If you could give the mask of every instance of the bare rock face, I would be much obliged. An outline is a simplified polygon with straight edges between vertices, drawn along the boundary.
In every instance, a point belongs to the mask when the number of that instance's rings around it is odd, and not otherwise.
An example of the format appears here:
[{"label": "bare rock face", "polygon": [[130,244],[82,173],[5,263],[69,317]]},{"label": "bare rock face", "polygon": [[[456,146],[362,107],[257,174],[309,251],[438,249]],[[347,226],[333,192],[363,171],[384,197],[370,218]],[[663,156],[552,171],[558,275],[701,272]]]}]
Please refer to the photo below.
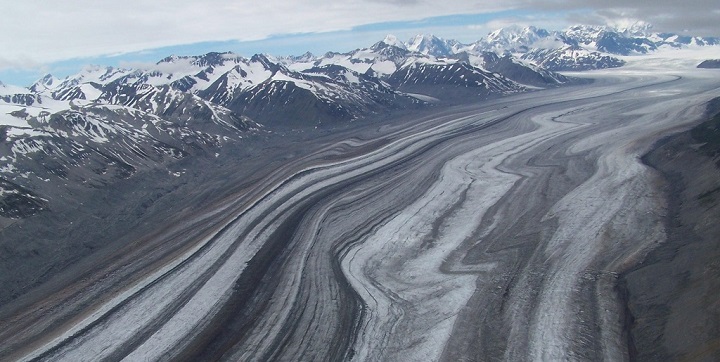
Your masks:
[{"label": "bare rock face", "polygon": [[47,208],[48,204],[47,200],[40,198],[32,192],[20,186],[6,180],[0,178],[0,216],[11,219],[25,218],[33,215]]}]

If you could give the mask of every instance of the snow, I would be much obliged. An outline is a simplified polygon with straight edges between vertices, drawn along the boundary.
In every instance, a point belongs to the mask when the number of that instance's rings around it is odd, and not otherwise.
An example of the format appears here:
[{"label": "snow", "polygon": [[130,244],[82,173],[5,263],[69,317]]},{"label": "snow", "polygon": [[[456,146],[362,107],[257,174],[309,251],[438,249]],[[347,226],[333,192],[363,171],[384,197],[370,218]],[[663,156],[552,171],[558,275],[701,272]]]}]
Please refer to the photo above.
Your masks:
[{"label": "snow", "polygon": [[393,73],[397,70],[397,67],[395,63],[391,61],[388,60],[384,61],[375,62],[370,68],[378,74],[382,76],[385,75],[389,75]]},{"label": "snow", "polygon": [[0,102],[0,125],[7,125],[15,127],[30,127],[25,120],[11,115],[10,113],[24,110],[30,117],[38,117],[43,113],[49,115],[70,108],[70,102],[66,101],[59,101],[43,96],[39,96],[39,101],[30,106],[6,103]]},{"label": "snow", "polygon": [[653,26],[649,23],[641,20],[637,20],[626,18],[619,18],[617,19],[613,19],[608,25],[614,28],[619,32],[626,36],[645,36],[649,34]]},{"label": "snow", "polygon": [[[361,49],[351,54],[333,54],[328,57],[323,57],[319,62],[319,66],[332,65],[338,65],[346,68],[358,73],[363,74],[371,69],[381,75],[388,75],[394,72],[397,68],[394,62],[386,59],[383,55],[379,54],[371,49]],[[303,66],[299,65],[292,69],[302,70]]]},{"label": "snow", "polygon": [[0,167],[0,173],[9,174],[10,174],[16,171],[16,167],[11,163],[9,163],[4,166]]},{"label": "snow", "polygon": [[454,40],[447,40],[431,35],[418,35],[408,42],[407,49],[422,54],[434,56],[446,56],[457,52],[461,49],[465,48],[465,46]]},{"label": "snow", "polygon": [[394,46],[403,49],[407,49],[407,46],[395,36],[390,34],[388,34],[384,39],[382,42],[388,45]]},{"label": "snow", "polygon": [[131,73],[131,70],[118,68],[97,66],[98,65],[90,65],[85,67],[76,75],[65,78],[62,82],[60,86],[69,85],[77,85],[85,83],[94,82],[100,84],[106,84],[130,73]]},{"label": "snow", "polygon": [[[196,82],[189,91],[193,93],[206,89],[221,77],[226,74],[234,79],[233,88],[239,86],[242,88],[248,86],[240,81],[237,73],[236,66],[250,74],[257,73],[257,69],[265,70],[261,63],[251,61],[238,55],[231,53],[219,54],[223,64],[215,64],[211,66],[200,64],[200,56],[191,56],[187,57],[171,56],[156,64],[146,64],[131,77],[136,80],[142,80],[146,77],[146,83],[156,87],[167,85],[175,81],[188,77],[192,78]],[[256,84],[260,82],[256,79],[251,77],[249,80]],[[203,73],[207,80],[198,76],[199,73]]]},{"label": "snow", "polygon": [[18,128],[12,127],[7,129],[7,133],[8,139],[23,137],[34,137],[47,136],[51,134],[48,132],[31,128]]},{"label": "snow", "polygon": [[315,66],[315,60],[311,60],[313,61],[306,61],[294,62],[286,65],[289,70],[300,72],[304,71],[311,68]]},{"label": "snow", "polygon": [[555,49],[564,47],[566,44],[560,40],[554,37],[546,37],[544,38],[540,38],[532,43],[532,47],[536,48],[540,48]]},{"label": "snow", "polygon": [[294,83],[297,86],[301,88],[309,90],[313,90],[314,89],[314,85],[310,82],[290,77],[284,73],[278,72],[271,79],[274,81],[285,81]]},{"label": "snow", "polygon": [[0,126],[8,126],[15,127],[28,128],[31,126],[24,119],[13,116],[9,113],[16,111],[22,110],[24,107],[15,106],[15,105],[0,104]]},{"label": "snow", "polygon": [[[11,151],[14,159],[17,159],[19,155],[25,155],[42,151],[43,149],[41,145],[43,143],[34,140],[30,138],[24,138],[13,142],[11,147]],[[30,136],[36,136],[40,134],[35,133]],[[37,131],[29,130],[29,132],[35,132]]]},{"label": "snow", "polygon": [[[258,62],[250,62],[250,63],[239,69],[241,69],[246,72],[247,76],[243,77],[235,70],[233,70],[235,77],[233,86],[243,88],[259,84],[267,80],[272,76],[272,72],[266,69],[262,63]],[[230,81],[228,83],[229,88],[231,86]]]},{"label": "snow", "polygon": [[107,123],[103,120],[94,117],[89,114],[82,118],[88,123],[74,127],[75,134],[82,135],[88,138],[93,142],[98,143],[105,143],[109,142],[108,134],[117,134],[117,129]]},{"label": "snow", "polygon": [[333,61],[328,61],[322,60],[321,63],[323,65],[330,64],[334,64],[339,65],[359,73],[364,73],[373,66],[373,61],[366,59],[359,62],[353,62],[349,59],[345,59]]},{"label": "snow", "polygon": [[361,49],[354,53],[351,58],[354,59],[369,62],[375,60],[381,56],[377,53],[371,49]]},{"label": "snow", "polygon": [[[661,48],[646,55],[634,56],[617,56],[628,63],[623,68],[631,69],[640,68],[647,68],[649,67],[661,69],[685,69],[696,68],[699,63],[708,59],[715,59],[720,58],[720,45],[713,46],[691,46],[683,48]],[[720,72],[714,69],[707,69],[708,74],[720,75]]]},{"label": "snow", "polygon": [[0,82],[0,96],[4,96],[20,94],[32,94],[32,92],[27,88],[11,85],[6,85]]},{"label": "snow", "polygon": [[358,84],[360,83],[360,79],[359,78],[356,74],[351,71],[347,71],[344,73],[344,77],[348,80],[347,81],[353,84]]},{"label": "snow", "polygon": [[85,93],[86,100],[97,100],[102,95],[102,91],[96,88],[96,87],[89,83],[85,83],[85,84],[80,85],[80,88],[84,95]]},{"label": "snow", "polygon": [[488,48],[499,53],[523,46],[530,47],[542,47],[540,45],[536,46],[535,43],[545,43],[541,45],[551,45],[554,48],[559,47],[553,36],[548,36],[541,30],[534,27],[522,27],[518,25],[511,25],[491,32],[486,38],[476,43],[479,48]]},{"label": "snow", "polygon": [[5,195],[22,194],[17,190],[12,190],[8,189],[0,188],[0,197],[4,197]]},{"label": "snow", "polygon": [[50,74],[46,74],[46,75],[36,81],[31,87],[35,91],[39,93],[43,93],[50,92],[55,89],[61,84],[61,80]]}]

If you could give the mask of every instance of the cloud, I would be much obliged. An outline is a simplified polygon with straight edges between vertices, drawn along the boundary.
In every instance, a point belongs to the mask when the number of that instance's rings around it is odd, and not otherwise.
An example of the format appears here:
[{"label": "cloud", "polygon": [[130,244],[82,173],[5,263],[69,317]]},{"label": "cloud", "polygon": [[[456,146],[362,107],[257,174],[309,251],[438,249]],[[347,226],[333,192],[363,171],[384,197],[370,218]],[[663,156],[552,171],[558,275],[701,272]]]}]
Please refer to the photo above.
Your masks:
[{"label": "cloud", "polygon": [[[497,29],[515,26],[525,27],[530,26],[534,26],[548,30],[561,30],[578,22],[564,15],[559,15],[554,12],[551,13],[526,13],[522,15],[506,17],[499,17],[483,23],[474,24],[467,26],[469,30],[484,36]],[[558,45],[553,42],[547,45],[554,47]],[[478,40],[477,36],[473,41]]]},{"label": "cloud", "polygon": [[20,71],[39,70],[43,70],[44,66],[42,63],[34,61],[35,60],[26,57],[10,58],[0,57],[0,71],[13,70]]},{"label": "cloud", "polygon": [[0,32],[7,35],[0,38],[0,48],[8,59],[32,59],[39,62],[135,51],[165,46],[211,41],[237,40],[248,41],[261,39],[277,34],[310,33],[351,29],[359,25],[393,21],[417,20],[428,17],[454,14],[491,12],[503,8],[500,0],[484,2],[461,0],[447,0],[440,7],[435,1],[425,0],[297,0],[293,1],[277,0],[252,1],[246,0],[208,0],[200,2],[193,0],[156,0],[152,1],[132,0],[117,1],[60,0],[56,1],[22,1],[3,8],[0,18]]},{"label": "cloud", "polygon": [[[261,1],[237,0],[155,0],[151,1],[137,0],[57,0],[53,1],[18,1],[4,7],[0,15],[0,47],[3,51],[0,66],[14,67],[53,62],[67,59],[121,54],[176,45],[215,41],[253,41],[284,34],[323,33],[351,29],[365,25],[389,22],[417,21],[420,28],[423,19],[456,14],[496,14],[509,10],[522,11],[527,15],[480,23],[471,29],[465,24],[456,28],[459,40],[470,40],[468,36],[476,34],[483,36],[503,24],[535,25],[552,29],[575,23],[605,23],[618,17],[649,21],[659,31],[688,32],[699,35],[720,35],[720,4],[715,0],[661,0],[650,2],[643,0],[579,0],[575,1],[545,0],[446,0],[440,4],[434,0],[265,0]],[[470,35],[461,36],[464,28]]]}]

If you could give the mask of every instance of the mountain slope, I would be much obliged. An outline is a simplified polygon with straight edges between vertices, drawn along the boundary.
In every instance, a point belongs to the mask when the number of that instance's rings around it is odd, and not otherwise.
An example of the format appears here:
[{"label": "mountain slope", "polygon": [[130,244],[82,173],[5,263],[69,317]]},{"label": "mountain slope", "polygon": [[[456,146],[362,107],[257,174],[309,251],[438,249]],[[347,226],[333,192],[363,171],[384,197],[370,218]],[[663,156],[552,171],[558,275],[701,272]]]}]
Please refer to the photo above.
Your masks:
[{"label": "mountain slope", "polygon": [[288,125],[299,126],[313,124],[336,123],[341,120],[355,120],[382,111],[406,108],[422,103],[416,99],[395,91],[379,79],[336,65],[326,65],[307,69],[304,73],[278,72],[273,77],[259,85],[250,89],[228,103],[228,108],[236,110],[268,125]]},{"label": "mountain slope", "polygon": [[406,48],[411,51],[427,55],[431,55],[435,57],[448,57],[456,53],[462,44],[454,40],[445,40],[433,35],[418,35],[406,43]]},{"label": "mountain slope", "polygon": [[425,94],[442,99],[450,99],[457,96],[485,97],[520,92],[526,90],[523,86],[499,74],[476,68],[465,62],[458,61],[450,63],[446,62],[420,62],[411,60],[388,78],[388,82],[403,91]]},{"label": "mountain slope", "polygon": [[626,62],[610,55],[603,54],[596,51],[592,51],[576,46],[569,45],[562,48],[554,49],[533,49],[521,55],[521,59],[533,62],[542,68],[552,71],[575,71],[610,68],[621,67]]}]

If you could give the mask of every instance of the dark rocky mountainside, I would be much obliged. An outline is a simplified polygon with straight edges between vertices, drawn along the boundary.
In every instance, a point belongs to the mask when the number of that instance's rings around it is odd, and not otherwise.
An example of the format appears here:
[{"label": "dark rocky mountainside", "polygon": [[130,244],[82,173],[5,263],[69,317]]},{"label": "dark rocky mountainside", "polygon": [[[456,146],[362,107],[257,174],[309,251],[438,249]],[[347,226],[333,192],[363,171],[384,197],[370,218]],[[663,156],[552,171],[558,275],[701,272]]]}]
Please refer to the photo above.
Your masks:
[{"label": "dark rocky mountainside", "polygon": [[670,202],[666,225],[668,240],[651,252],[639,266],[621,276],[621,284],[626,295],[629,335],[632,357],[637,360],[681,360],[708,361],[720,359],[720,307],[717,302],[720,291],[720,242],[717,238],[720,232],[720,164],[720,99],[715,99],[708,107],[712,118],[689,131],[666,139],[643,159],[662,173],[667,181],[666,191]]},{"label": "dark rocky mountainside", "polygon": [[386,81],[404,91],[426,94],[441,98],[449,89],[461,89],[466,90],[472,95],[478,97],[486,97],[493,94],[506,94],[523,91],[523,87],[507,78],[494,73],[473,67],[467,63],[460,62],[452,64],[432,63],[412,63],[402,67],[392,74]]}]

